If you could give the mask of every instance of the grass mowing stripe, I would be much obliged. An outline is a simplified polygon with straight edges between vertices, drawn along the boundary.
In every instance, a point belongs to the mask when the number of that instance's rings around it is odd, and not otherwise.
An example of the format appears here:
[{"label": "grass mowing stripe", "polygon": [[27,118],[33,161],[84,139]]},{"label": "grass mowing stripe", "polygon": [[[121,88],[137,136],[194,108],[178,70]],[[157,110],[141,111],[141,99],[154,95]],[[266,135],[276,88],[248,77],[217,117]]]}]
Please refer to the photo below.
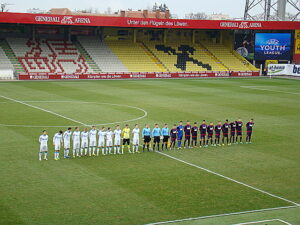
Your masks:
[{"label": "grass mowing stripe", "polygon": [[199,169],[203,170],[209,173],[219,176],[223,178],[239,184],[247,187],[260,192],[266,194],[275,198],[280,199],[287,202],[292,204],[296,206],[300,206],[300,204],[287,199],[276,195],[265,191],[247,184],[244,183],[231,178],[218,173],[205,168],[191,163],[185,161],[175,157],[169,155],[165,153],[160,152],[156,152],[158,153],[165,156],[183,163],[193,167],[195,167]]},{"label": "grass mowing stripe", "polygon": [[62,115],[49,110],[44,109],[27,103],[22,101],[21,101],[11,98],[4,96],[0,96],[1,97],[8,100],[22,104],[39,110],[55,115],[59,117],[61,117],[68,120],[78,123],[85,126],[89,126],[86,124],[81,122],[68,117]]},{"label": "grass mowing stripe", "polygon": [[220,217],[231,216],[238,215],[255,213],[260,212],[272,211],[284,209],[295,208],[300,207],[298,206],[284,206],[282,207],[270,208],[254,210],[247,211],[237,212],[222,214],[206,216],[197,217],[180,219],[171,221],[166,221],[151,223],[145,225],[155,225],[164,224],[181,222],[197,220],[213,218]]}]

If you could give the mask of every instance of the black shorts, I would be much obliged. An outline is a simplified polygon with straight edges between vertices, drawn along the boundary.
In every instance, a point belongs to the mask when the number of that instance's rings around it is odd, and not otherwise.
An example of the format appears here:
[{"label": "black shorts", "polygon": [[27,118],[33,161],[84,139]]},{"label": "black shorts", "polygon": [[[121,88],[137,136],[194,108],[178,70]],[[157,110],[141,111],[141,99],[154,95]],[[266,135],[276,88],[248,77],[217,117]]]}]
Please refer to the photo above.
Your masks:
[{"label": "black shorts", "polygon": [[130,139],[123,139],[123,144],[124,146],[127,142],[127,145],[130,145]]},{"label": "black shorts", "polygon": [[197,140],[197,136],[192,136],[192,140],[196,141]]},{"label": "black shorts", "polygon": [[223,137],[228,137],[228,131],[227,133],[223,133]]},{"label": "black shorts", "polygon": [[215,134],[215,138],[220,138],[220,134]]},{"label": "black shorts", "polygon": [[160,136],[155,136],[154,139],[154,143],[160,143]]},{"label": "black shorts", "polygon": [[151,141],[151,137],[149,136],[144,136],[144,143],[149,143]]},{"label": "black shorts", "polygon": [[231,136],[235,136],[235,132],[231,132]]},{"label": "black shorts", "polygon": [[237,130],[237,136],[242,136],[242,131],[240,130],[241,131]]},{"label": "black shorts", "polygon": [[247,131],[247,136],[251,136],[252,135],[252,131]]},{"label": "black shorts", "polygon": [[185,140],[189,140],[191,136],[189,135],[185,135]]},{"label": "black shorts", "polygon": [[163,136],[163,142],[168,142],[169,138],[169,136]]},{"label": "black shorts", "polygon": [[200,136],[202,138],[200,139],[205,139],[206,134],[202,134],[202,132]]},{"label": "black shorts", "polygon": [[172,142],[176,142],[176,136],[174,139],[172,136],[171,141]]},{"label": "black shorts", "polygon": [[213,135],[212,134],[210,135],[209,133],[208,138],[208,139],[212,139]]}]

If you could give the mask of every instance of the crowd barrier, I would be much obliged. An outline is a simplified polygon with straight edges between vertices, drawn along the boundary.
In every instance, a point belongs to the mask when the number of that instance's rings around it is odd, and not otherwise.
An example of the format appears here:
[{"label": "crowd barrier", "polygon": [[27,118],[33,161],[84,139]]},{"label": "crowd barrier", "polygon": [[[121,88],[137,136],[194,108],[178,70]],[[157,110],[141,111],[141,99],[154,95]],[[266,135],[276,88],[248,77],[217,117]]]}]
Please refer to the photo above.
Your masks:
[{"label": "crowd barrier", "polygon": [[74,79],[72,80],[81,79],[101,80],[103,79],[107,80],[114,79],[165,79],[188,78],[194,78],[217,77],[240,77],[259,76],[259,71],[227,71],[217,72],[209,71],[207,72],[173,72],[155,73],[151,72],[147,73],[131,73],[127,72],[121,73],[110,73],[88,74],[60,74],[38,73],[33,73],[19,74],[19,79],[22,80],[65,80]]}]

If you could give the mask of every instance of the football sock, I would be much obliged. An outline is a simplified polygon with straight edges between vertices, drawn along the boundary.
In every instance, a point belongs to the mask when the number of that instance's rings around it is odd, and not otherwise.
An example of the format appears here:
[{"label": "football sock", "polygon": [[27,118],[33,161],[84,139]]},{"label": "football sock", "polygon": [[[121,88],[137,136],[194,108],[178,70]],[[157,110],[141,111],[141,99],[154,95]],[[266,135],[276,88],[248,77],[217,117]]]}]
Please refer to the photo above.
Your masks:
[{"label": "football sock", "polygon": [[153,144],[153,145],[152,148],[153,146],[153,151],[155,151],[155,144]]},{"label": "football sock", "polygon": [[42,158],[42,152],[39,152],[39,160],[43,159]]},{"label": "football sock", "polygon": [[143,152],[145,149],[145,144],[143,144]]},{"label": "football sock", "polygon": [[47,158],[48,153],[46,151],[44,154],[44,159],[48,159]]}]

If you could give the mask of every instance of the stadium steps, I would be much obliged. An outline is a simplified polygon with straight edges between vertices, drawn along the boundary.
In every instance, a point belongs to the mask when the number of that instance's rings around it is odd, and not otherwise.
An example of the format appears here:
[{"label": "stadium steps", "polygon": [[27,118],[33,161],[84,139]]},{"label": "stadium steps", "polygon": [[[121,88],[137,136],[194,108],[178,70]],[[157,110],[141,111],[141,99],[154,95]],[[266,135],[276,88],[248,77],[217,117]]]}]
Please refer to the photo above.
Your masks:
[{"label": "stadium steps", "polygon": [[[166,44],[159,42],[146,42],[144,43],[150,50],[166,67],[169,71],[173,72],[192,71],[228,71],[228,69],[218,60],[209,53],[208,50],[199,45],[188,42],[183,42],[173,41]],[[186,63],[186,68],[179,68],[175,65],[177,65],[178,54],[182,54],[182,50],[179,50],[183,44],[187,46],[193,50],[193,53],[187,51],[188,56],[199,62],[202,62],[203,66],[201,66],[194,62],[188,61]],[[158,49],[160,45],[167,48],[172,48],[166,52]],[[205,65],[207,64],[211,67],[209,68]]]},{"label": "stadium steps", "polygon": [[208,50],[212,54],[230,70],[233,71],[257,71],[257,69],[252,69],[254,68],[250,67],[248,61],[245,59],[241,60],[241,58],[239,57],[232,51],[228,48],[221,44],[218,44],[210,42],[201,42],[202,46],[205,46]]},{"label": "stadium steps", "polygon": [[81,44],[79,41],[77,41],[73,42],[74,45],[77,49],[79,53],[83,56],[85,60],[88,64],[91,69],[96,73],[98,73],[102,72],[102,71],[87,51]]},{"label": "stadium steps", "polygon": [[151,57],[144,50],[140,44],[125,40],[119,41],[111,40],[107,40],[105,43],[109,46],[112,51],[124,65],[128,70],[130,72],[164,72],[165,70],[164,68],[155,63]]},{"label": "stadium steps", "polygon": [[128,70],[124,65],[113,52],[106,43],[100,40],[100,37],[94,36],[96,37],[87,37],[81,36],[77,38],[83,48],[86,50],[97,65],[103,72],[128,72]]},{"label": "stadium steps", "polygon": [[205,45],[204,45],[200,43],[198,45],[202,48],[206,50],[208,55],[221,65],[227,70],[229,71],[230,69],[223,63],[222,62],[221,60],[220,60],[206,48]]},{"label": "stadium steps", "polygon": [[23,73],[25,72],[22,66],[16,56],[12,49],[8,43],[5,39],[0,39],[0,46],[3,50],[13,67],[15,72],[18,74]]},{"label": "stadium steps", "polygon": [[259,69],[254,66],[254,65],[249,62],[248,61],[247,59],[242,56],[237,52],[235,50],[231,50],[232,54],[235,56],[243,63],[245,62],[247,67],[250,69],[248,70],[255,71],[259,71]]},{"label": "stadium steps", "polygon": [[166,70],[163,72],[170,72],[170,71],[163,63],[151,50],[151,49],[148,48],[147,45],[144,44],[146,43],[140,42],[141,47],[145,50],[145,51],[153,60],[159,67],[161,67],[162,70]]}]

